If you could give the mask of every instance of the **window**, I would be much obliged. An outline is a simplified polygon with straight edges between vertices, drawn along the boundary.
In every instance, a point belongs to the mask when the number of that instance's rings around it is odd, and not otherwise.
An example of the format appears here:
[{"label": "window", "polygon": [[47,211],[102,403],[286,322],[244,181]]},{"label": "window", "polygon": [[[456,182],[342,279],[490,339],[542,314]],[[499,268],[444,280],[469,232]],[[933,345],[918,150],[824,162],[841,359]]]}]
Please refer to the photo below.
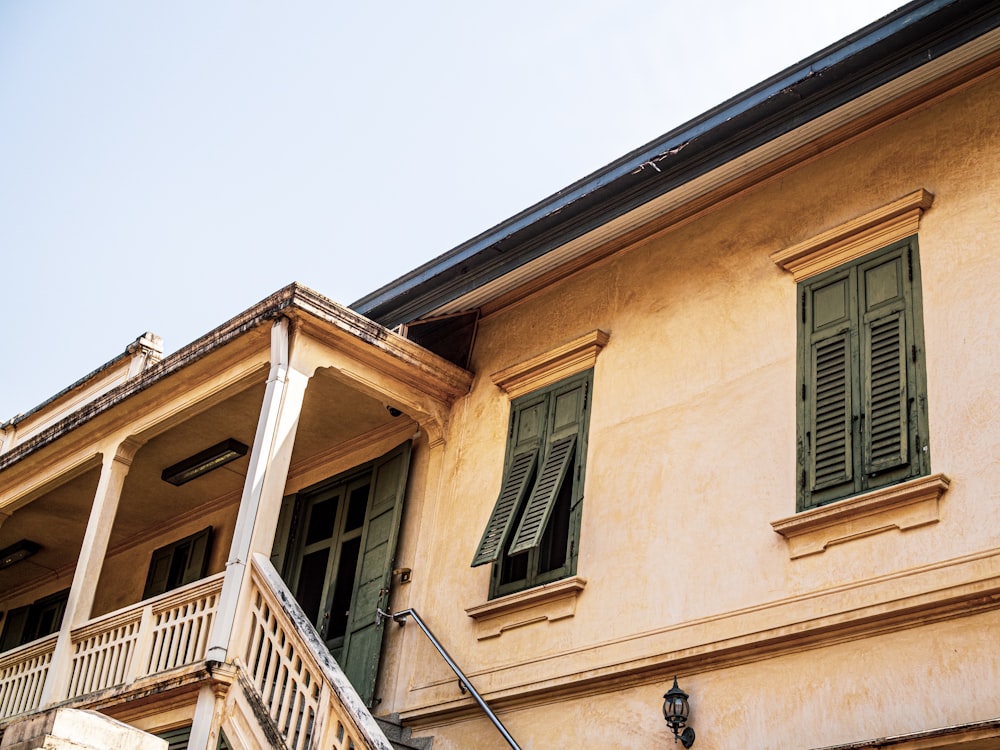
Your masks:
[{"label": "window", "polygon": [[143,595],[143,599],[149,598],[200,579],[205,575],[212,528],[208,527],[192,535],[155,550],[152,555]]},{"label": "window", "polygon": [[929,473],[929,459],[924,350],[917,243],[915,235],[799,283],[798,358],[799,396],[798,421],[799,511]]},{"label": "window", "polygon": [[592,369],[512,401],[503,480],[498,498],[471,565],[493,564],[490,595],[496,597],[567,577],[575,573],[587,443],[588,403],[592,379]]},{"label": "window", "polygon": [[6,613],[3,630],[0,636],[0,651],[5,651],[57,632],[61,626],[64,612],[70,589],[66,589],[38,600],[30,605],[11,610]]}]

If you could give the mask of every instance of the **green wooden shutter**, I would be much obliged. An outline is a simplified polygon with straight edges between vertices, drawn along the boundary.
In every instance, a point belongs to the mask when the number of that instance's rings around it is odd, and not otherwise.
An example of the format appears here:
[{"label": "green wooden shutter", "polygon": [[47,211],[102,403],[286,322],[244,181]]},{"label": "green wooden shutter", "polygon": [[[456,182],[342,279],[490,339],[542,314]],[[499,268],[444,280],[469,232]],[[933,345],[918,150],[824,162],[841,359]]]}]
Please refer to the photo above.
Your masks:
[{"label": "green wooden shutter", "polygon": [[905,244],[866,261],[859,268],[859,295],[862,306],[863,414],[862,427],[864,488],[874,488],[898,481],[911,475],[910,439],[914,434],[910,408],[910,397],[915,391],[914,362],[908,361],[908,353],[915,352],[915,342],[909,321],[913,320],[911,268],[913,263],[909,245]]},{"label": "green wooden shutter", "polygon": [[863,385],[865,409],[864,470],[867,474],[874,474],[906,464],[908,459],[907,393],[905,371],[905,325],[901,313],[896,313],[869,321],[865,327],[866,371]]},{"label": "green wooden shutter", "polygon": [[849,332],[822,339],[813,345],[811,375],[812,410],[809,433],[810,453],[810,487],[813,492],[853,480],[853,457],[852,426],[853,408],[851,396],[853,380]]},{"label": "green wooden shutter", "polygon": [[854,268],[848,267],[801,285],[801,313],[799,328],[801,393],[799,435],[802,478],[800,485],[800,508],[812,507],[854,492],[858,477],[858,447],[855,430],[860,401],[858,393],[858,325],[856,279]]},{"label": "green wooden shutter", "polygon": [[377,609],[387,607],[394,559],[410,457],[410,444],[407,442],[378,461],[374,466],[369,506],[361,543],[361,554],[355,578],[341,661],[345,673],[366,704],[372,704],[381,648],[383,627],[377,616]]},{"label": "green wooden shutter", "polygon": [[800,285],[802,307],[799,328],[800,352],[801,396],[799,415],[800,467],[803,473],[800,491],[799,509],[808,508],[929,472],[922,322],[919,300],[919,266],[916,255],[916,238],[909,238]]},{"label": "green wooden shutter", "polygon": [[531,495],[526,506],[509,552],[510,556],[525,552],[538,546],[540,542],[557,496],[570,468],[573,463],[576,433],[555,440],[551,443]]},{"label": "green wooden shutter", "polygon": [[508,442],[505,473],[499,495],[472,562],[473,567],[498,560],[510,536],[512,528],[535,480],[536,467],[548,416],[549,398],[547,394],[527,396],[512,403],[509,438]]},{"label": "green wooden shutter", "polygon": [[563,483],[572,480],[571,468],[583,464],[575,452],[580,441],[589,385],[589,375],[566,382],[551,393],[548,415],[548,443],[543,461],[509,551],[510,555],[522,553],[538,547]]},{"label": "green wooden shutter", "polygon": [[507,538],[517,508],[521,505],[534,477],[538,449],[532,448],[515,455],[508,469],[497,501],[472,562],[473,567],[496,561],[500,554],[503,542]]}]

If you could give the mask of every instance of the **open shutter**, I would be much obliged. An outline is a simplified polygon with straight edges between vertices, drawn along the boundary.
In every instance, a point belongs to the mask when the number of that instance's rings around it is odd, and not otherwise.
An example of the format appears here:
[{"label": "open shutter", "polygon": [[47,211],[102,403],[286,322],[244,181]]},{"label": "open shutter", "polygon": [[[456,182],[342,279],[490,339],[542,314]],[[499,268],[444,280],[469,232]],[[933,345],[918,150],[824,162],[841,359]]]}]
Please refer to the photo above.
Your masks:
[{"label": "open shutter", "polygon": [[503,542],[507,537],[517,509],[522,503],[534,476],[538,450],[532,449],[515,454],[501,488],[500,494],[480,542],[472,563],[472,567],[496,561],[500,554]]},{"label": "open shutter", "polygon": [[575,433],[552,441],[514,538],[509,554],[513,555],[525,552],[537,546],[540,542],[557,496],[572,464],[577,435]]},{"label": "open shutter", "polygon": [[510,430],[505,474],[499,495],[472,562],[473,567],[497,561],[510,538],[512,529],[535,480],[537,463],[549,409],[549,399],[547,395],[534,395],[516,402],[512,406]]},{"label": "open shutter", "polygon": [[582,463],[575,460],[580,440],[589,387],[589,376],[571,380],[552,393],[550,397],[548,443],[543,462],[512,542],[509,554],[514,555],[536,548],[540,543],[560,491],[565,481],[573,482],[572,467]]},{"label": "open shutter", "polygon": [[394,558],[410,456],[410,444],[409,441],[375,463],[369,506],[362,538],[360,558],[355,578],[341,661],[344,672],[367,705],[372,704],[381,648],[383,626],[377,615],[378,608],[387,608]]}]

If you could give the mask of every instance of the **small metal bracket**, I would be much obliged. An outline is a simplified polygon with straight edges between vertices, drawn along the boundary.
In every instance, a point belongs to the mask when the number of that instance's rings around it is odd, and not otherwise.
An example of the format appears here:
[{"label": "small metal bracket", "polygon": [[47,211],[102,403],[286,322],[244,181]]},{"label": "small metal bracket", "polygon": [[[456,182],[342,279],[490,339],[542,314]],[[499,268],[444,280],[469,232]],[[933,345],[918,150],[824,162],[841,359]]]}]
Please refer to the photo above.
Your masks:
[{"label": "small metal bracket", "polygon": [[394,576],[399,575],[399,581],[402,585],[410,582],[412,577],[412,572],[411,568],[398,568],[393,570],[392,575]]}]

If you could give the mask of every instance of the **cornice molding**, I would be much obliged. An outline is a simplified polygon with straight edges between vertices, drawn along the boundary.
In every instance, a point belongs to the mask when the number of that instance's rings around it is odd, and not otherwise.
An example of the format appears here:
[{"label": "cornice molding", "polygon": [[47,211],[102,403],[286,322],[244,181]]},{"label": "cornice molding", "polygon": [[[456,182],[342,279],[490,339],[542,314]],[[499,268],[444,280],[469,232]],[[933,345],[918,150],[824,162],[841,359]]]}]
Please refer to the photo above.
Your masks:
[{"label": "cornice molding", "polygon": [[773,253],[770,257],[773,262],[784,270],[790,272],[796,282],[815,276],[917,233],[922,215],[933,203],[934,195],[921,188],[886,205],[850,220],[785,249]]},{"label": "cornice molding", "polygon": [[609,341],[610,334],[599,329],[595,330],[542,354],[499,371],[491,375],[491,380],[512,399],[526,394],[593,367],[599,354]]}]

